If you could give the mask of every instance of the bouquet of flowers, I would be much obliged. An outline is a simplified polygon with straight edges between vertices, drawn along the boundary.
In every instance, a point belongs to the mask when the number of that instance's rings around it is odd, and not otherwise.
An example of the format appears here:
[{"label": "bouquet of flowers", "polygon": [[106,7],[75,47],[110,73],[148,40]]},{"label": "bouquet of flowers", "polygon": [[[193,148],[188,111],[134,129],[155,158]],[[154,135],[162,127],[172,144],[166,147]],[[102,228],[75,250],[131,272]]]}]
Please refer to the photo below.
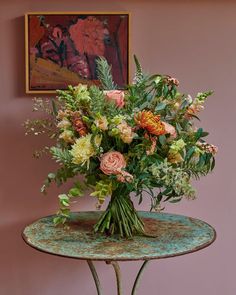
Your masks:
[{"label": "bouquet of flowers", "polygon": [[[132,84],[127,86],[127,90],[117,90],[111,74],[111,68],[104,58],[97,58],[97,74],[101,85],[95,86],[79,85],[75,87],[69,86],[67,91],[58,90],[58,100],[51,100],[35,99],[34,110],[43,109],[47,114],[46,118],[26,121],[27,134],[31,132],[37,135],[47,132],[50,137],[57,140],[55,145],[46,148],[51,154],[53,159],[59,163],[59,169],[53,173],[49,173],[42,189],[42,193],[53,182],[59,185],[64,183],[71,178],[75,180],[74,184],[68,192],[59,195],[60,208],[54,220],[55,224],[66,223],[70,215],[70,206],[77,198],[85,194],[86,189],[90,188],[90,195],[97,198],[97,209],[101,208],[105,199],[110,196],[110,201],[107,207],[94,227],[94,231],[110,235],[117,234],[123,237],[130,237],[134,234],[145,234],[145,226],[135,209],[129,194],[133,191],[141,204],[144,195],[150,197],[151,210],[162,210],[162,202],[178,202],[184,197],[191,199],[195,199],[195,190],[191,184],[192,177],[196,179],[209,173],[214,167],[215,163],[214,156],[217,151],[217,147],[208,143],[203,139],[209,134],[201,128],[194,127],[194,122],[198,119],[197,115],[204,108],[203,103],[212,92],[198,93],[195,98],[178,92],[177,88],[179,84],[178,80],[167,75],[154,74],[150,76],[144,74],[137,58],[134,56],[136,67],[136,74]],[[78,175],[83,175],[83,180],[78,180]]]}]

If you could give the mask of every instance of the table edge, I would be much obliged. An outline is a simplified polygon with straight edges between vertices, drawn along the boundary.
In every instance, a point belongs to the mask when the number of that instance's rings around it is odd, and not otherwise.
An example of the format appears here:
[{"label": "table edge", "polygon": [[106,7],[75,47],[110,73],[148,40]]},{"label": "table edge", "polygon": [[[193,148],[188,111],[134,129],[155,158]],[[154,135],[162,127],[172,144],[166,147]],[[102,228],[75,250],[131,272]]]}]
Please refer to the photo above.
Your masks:
[{"label": "table edge", "polygon": [[[67,258],[87,261],[85,260],[98,261],[124,261],[122,262],[129,261],[135,261],[150,260],[154,260],[177,257],[197,252],[206,248],[215,242],[217,235],[215,228],[208,223],[200,219],[199,219],[185,215],[162,212],[159,214],[163,214],[179,216],[183,216],[187,218],[194,219],[203,222],[210,227],[213,231],[213,239],[197,247],[192,250],[184,251],[180,253],[153,257],[145,256],[138,258],[128,259],[130,258],[107,258],[109,259],[103,258],[99,258],[83,257],[79,257],[69,256],[61,254],[57,254],[46,250],[43,250],[36,246],[30,243],[30,241],[29,241],[24,233],[25,229],[32,224],[36,222],[40,219],[46,218],[56,215],[54,214],[42,217],[25,226],[21,233],[21,236],[24,242],[32,248],[37,250],[40,252],[64,258]],[[75,211],[71,213],[89,212],[87,213],[94,212],[95,211]],[[137,211],[140,212],[147,212],[149,211]],[[149,212],[151,213],[155,214],[155,212]]]}]

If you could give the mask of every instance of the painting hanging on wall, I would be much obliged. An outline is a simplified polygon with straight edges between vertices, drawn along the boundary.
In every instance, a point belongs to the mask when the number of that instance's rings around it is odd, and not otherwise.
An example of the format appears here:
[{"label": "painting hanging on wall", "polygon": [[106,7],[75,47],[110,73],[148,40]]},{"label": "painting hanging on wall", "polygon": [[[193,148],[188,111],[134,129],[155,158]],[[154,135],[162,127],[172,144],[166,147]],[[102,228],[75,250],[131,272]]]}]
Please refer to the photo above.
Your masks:
[{"label": "painting hanging on wall", "polygon": [[80,83],[89,85],[94,84],[99,85],[96,70],[96,59],[100,56],[105,57],[112,67],[112,72],[115,82],[119,89],[124,89],[128,83],[129,45],[129,13],[35,13],[27,13],[25,17],[26,59],[26,93],[54,93],[56,89],[66,89],[68,85],[77,85]]}]

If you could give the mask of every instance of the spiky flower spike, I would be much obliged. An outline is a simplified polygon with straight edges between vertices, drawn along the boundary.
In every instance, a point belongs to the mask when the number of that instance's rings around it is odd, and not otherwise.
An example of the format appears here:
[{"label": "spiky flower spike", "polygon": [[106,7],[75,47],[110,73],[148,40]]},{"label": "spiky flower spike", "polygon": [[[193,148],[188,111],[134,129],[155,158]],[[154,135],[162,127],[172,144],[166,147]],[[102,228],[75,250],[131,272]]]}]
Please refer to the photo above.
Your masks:
[{"label": "spiky flower spike", "polygon": [[135,76],[133,81],[134,85],[136,82],[137,84],[141,83],[144,77],[144,76],[141,65],[139,62],[138,57],[137,59],[136,55],[134,55],[134,59],[136,67],[136,69]]}]

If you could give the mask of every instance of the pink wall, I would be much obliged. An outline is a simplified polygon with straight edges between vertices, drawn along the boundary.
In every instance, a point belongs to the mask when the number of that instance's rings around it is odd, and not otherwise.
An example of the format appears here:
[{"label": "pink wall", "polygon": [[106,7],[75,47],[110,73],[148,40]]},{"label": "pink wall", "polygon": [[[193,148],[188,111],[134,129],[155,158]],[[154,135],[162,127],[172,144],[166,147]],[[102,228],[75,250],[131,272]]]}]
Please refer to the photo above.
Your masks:
[{"label": "pink wall", "polygon": [[[152,262],[145,274],[138,294],[219,295],[236,295],[235,270],[235,246],[236,242],[235,219],[236,200],[235,195],[235,133],[232,129],[236,122],[235,76],[236,62],[236,15],[236,1],[187,1],[181,0],[160,1],[142,0],[118,1],[102,0],[98,1],[60,0],[37,1],[29,0],[0,0],[0,34],[1,38],[0,57],[0,93],[1,101],[0,114],[1,162],[0,177],[1,181],[0,192],[0,228],[1,232],[0,253],[0,295],[60,295],[69,294],[94,295],[95,290],[87,265],[83,262],[50,256],[36,251],[26,246],[21,239],[20,232],[25,225],[38,218],[55,212],[57,208],[57,189],[52,189],[46,198],[40,195],[39,188],[46,174],[54,165],[47,159],[38,162],[31,157],[31,153],[40,143],[40,139],[24,137],[24,131],[21,125],[26,118],[31,117],[31,97],[24,94],[24,25],[23,16],[26,11],[127,11],[132,13],[131,32],[131,50],[139,56],[144,68],[150,72],[156,71],[176,76],[181,82],[181,90],[194,94],[199,90],[215,89],[215,95],[207,101],[206,111],[201,115],[203,127],[211,131],[210,141],[219,146],[220,150],[217,159],[217,166],[214,173],[196,184],[198,191],[198,199],[194,202],[184,201],[181,205],[167,206],[167,211],[193,216],[207,221],[217,229],[218,238],[212,246],[200,252],[180,257]],[[114,276],[110,267],[102,263],[96,263],[107,295],[114,295]],[[125,293],[128,294],[130,284],[140,263],[132,263],[122,263]],[[86,198],[77,206],[78,210],[93,209],[95,201],[91,198]],[[142,208],[147,208],[147,204],[143,204]]]}]

